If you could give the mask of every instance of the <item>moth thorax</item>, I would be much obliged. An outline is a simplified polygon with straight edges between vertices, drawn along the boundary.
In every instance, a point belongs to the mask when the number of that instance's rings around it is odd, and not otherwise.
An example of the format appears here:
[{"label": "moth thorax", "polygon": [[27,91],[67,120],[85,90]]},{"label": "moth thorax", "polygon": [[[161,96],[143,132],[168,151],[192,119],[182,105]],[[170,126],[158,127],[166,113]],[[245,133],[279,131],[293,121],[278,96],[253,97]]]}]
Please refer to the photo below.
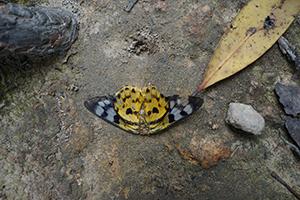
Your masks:
[{"label": "moth thorax", "polygon": [[140,115],[142,115],[143,116],[145,112],[144,113],[144,109],[141,109],[140,111]]},{"label": "moth thorax", "polygon": [[149,128],[147,124],[146,123],[144,112],[144,109],[142,109],[140,110],[139,119],[139,131],[140,135],[149,135]]}]

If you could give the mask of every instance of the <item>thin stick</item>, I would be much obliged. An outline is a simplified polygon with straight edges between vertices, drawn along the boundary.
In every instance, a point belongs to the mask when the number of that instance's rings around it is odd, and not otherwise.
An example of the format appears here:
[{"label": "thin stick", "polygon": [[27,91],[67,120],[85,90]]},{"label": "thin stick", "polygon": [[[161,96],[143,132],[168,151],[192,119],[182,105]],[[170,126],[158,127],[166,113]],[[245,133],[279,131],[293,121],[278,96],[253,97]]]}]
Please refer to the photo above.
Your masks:
[{"label": "thin stick", "polygon": [[230,157],[230,158],[234,156],[237,151],[240,147],[239,145],[233,152]]},{"label": "thin stick", "polygon": [[140,153],[140,156],[144,159],[146,164],[147,164],[147,161],[145,157]]},{"label": "thin stick", "polygon": [[273,171],[272,173],[271,171],[271,176],[279,182],[289,190],[298,200],[300,200],[300,195],[295,191],[286,183],[276,174],[277,173]]}]

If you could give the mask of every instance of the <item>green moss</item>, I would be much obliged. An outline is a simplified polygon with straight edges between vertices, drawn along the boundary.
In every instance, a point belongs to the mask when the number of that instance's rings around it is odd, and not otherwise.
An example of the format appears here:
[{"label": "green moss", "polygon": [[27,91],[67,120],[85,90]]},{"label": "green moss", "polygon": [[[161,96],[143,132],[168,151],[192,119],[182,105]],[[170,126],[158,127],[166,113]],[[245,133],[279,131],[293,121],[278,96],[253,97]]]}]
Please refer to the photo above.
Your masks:
[{"label": "green moss", "polygon": [[13,164],[11,164],[11,169],[10,174],[14,174],[15,170],[15,165]]},{"label": "green moss", "polygon": [[15,186],[15,193],[18,193],[18,186]]},{"label": "green moss", "polygon": [[27,167],[26,172],[29,173],[33,172],[33,170],[31,166],[27,165],[26,169]]},{"label": "green moss", "polygon": [[255,75],[260,74],[262,70],[262,68],[260,67],[254,67],[252,71],[252,74]]},{"label": "green moss", "polygon": [[[193,164],[189,162],[186,162],[186,166],[187,172],[193,173],[191,174],[198,173],[200,171],[201,171],[202,168],[199,166]],[[200,164],[201,163],[197,164],[200,165]]]}]

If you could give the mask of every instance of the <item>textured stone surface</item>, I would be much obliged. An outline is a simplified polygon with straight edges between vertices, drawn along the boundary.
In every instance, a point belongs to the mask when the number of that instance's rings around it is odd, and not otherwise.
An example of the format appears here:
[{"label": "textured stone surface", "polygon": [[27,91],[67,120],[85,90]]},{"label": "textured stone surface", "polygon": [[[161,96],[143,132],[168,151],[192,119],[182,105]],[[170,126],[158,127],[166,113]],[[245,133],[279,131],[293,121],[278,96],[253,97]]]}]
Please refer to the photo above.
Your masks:
[{"label": "textured stone surface", "polygon": [[260,135],[263,130],[265,126],[265,121],[263,117],[256,111],[252,108],[252,106],[239,103],[230,103],[229,106],[227,115],[226,122],[237,128],[255,135]]}]

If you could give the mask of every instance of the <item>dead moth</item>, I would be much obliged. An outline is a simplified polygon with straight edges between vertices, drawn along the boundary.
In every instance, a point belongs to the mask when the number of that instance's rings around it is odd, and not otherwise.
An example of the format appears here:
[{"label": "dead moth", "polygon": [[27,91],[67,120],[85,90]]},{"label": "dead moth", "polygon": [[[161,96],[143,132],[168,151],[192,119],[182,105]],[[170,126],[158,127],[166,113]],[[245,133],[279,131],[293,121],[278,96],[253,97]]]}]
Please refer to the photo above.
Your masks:
[{"label": "dead moth", "polygon": [[204,100],[198,97],[189,96],[187,102],[183,103],[181,98],[177,95],[170,96],[166,97],[157,90],[155,86],[151,85],[142,89],[132,86],[126,86],[117,91],[115,95],[95,97],[84,102],[85,107],[90,111],[102,119],[111,124],[130,133],[144,135],[150,135],[163,130],[184,119],[202,106]]}]

